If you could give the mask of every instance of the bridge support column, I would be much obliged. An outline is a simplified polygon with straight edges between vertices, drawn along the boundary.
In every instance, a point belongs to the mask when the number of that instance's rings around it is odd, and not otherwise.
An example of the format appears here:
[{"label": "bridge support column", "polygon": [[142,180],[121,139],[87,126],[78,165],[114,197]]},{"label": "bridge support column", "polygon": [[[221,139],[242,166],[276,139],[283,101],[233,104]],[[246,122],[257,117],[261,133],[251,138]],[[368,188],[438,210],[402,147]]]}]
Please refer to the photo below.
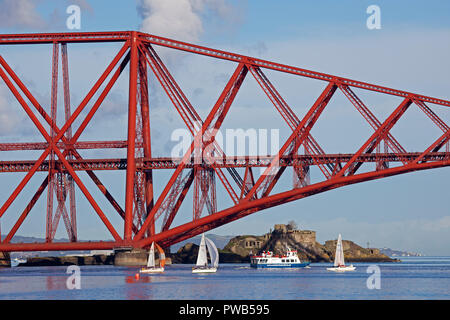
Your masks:
[{"label": "bridge support column", "polygon": [[[152,158],[151,147],[150,118],[149,111],[148,84],[147,67],[145,57],[141,52],[138,56],[139,83],[140,99],[142,123],[142,136],[144,157],[148,158]],[[153,207],[154,203],[153,194],[153,179],[152,170],[145,170],[145,190],[146,212],[144,218],[145,219]],[[154,222],[149,225],[148,235],[155,235],[155,227]]]},{"label": "bridge support column", "polygon": [[[114,266],[146,266],[148,259],[148,250],[135,248],[116,248],[114,251]],[[171,264],[170,251],[170,247],[164,248],[164,250],[166,257],[165,264]],[[156,254],[155,259],[155,263],[159,265],[159,256],[160,255]]]},{"label": "bridge support column", "polygon": [[133,208],[134,194],[134,181],[136,169],[135,156],[136,119],[137,89],[137,76],[138,60],[137,37],[136,32],[132,32],[130,48],[129,94],[128,121],[128,131],[127,162],[126,179],[125,202],[124,236],[124,240],[131,240],[132,236]]},{"label": "bridge support column", "polygon": [[141,249],[132,249],[129,248],[125,249],[115,249],[114,254],[114,266],[143,266],[147,265],[148,255],[147,250]]}]

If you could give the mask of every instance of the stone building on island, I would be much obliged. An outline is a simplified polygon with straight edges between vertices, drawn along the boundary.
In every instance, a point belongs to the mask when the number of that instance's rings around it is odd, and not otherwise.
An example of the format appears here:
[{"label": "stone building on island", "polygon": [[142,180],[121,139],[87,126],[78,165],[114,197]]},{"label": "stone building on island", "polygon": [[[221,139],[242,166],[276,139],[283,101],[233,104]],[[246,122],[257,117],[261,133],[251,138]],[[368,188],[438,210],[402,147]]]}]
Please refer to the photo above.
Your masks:
[{"label": "stone building on island", "polygon": [[238,237],[237,242],[234,242],[234,244],[249,250],[258,251],[263,248],[267,244],[274,234],[292,238],[296,242],[313,245],[316,243],[316,232],[311,230],[306,230],[290,229],[288,225],[282,224],[275,224],[274,230],[261,236],[250,236],[252,235]]}]

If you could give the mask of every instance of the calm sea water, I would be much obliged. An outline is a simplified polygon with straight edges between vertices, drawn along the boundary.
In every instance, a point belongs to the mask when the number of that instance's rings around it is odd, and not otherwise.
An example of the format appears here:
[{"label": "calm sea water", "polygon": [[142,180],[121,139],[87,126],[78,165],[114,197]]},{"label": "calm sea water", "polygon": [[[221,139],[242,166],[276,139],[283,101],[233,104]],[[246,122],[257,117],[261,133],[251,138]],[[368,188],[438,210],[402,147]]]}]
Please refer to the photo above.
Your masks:
[{"label": "calm sea water", "polygon": [[355,272],[336,273],[325,270],[331,264],[313,263],[308,269],[253,269],[245,264],[221,264],[216,274],[196,275],[191,273],[191,265],[168,265],[164,274],[152,275],[141,275],[139,280],[134,278],[138,268],[106,266],[81,266],[81,289],[67,290],[66,281],[70,275],[66,273],[67,267],[16,267],[9,269],[0,269],[0,300],[23,299],[44,300],[55,299],[72,300],[76,299],[127,300],[137,299],[141,300],[154,299],[213,299],[247,300],[254,299],[289,300],[314,299],[450,299],[450,257],[407,257],[400,263],[379,263],[381,289],[367,289],[367,279],[373,273],[366,273],[369,263],[353,263],[357,268]]}]

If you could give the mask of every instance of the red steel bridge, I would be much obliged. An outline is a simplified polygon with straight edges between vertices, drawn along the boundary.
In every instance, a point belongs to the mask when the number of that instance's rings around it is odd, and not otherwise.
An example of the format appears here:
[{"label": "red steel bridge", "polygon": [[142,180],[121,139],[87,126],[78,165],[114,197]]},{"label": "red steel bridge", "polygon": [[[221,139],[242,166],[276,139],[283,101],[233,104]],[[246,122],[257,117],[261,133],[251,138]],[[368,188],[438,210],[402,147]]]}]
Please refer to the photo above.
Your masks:
[{"label": "red steel bridge", "polygon": [[[1,192],[9,195],[4,203],[0,203],[0,218],[7,214],[18,217],[10,230],[2,230],[4,239],[0,244],[0,251],[76,250],[131,248],[146,248],[154,241],[165,247],[259,211],[343,186],[415,171],[450,166],[449,138],[450,127],[438,116],[439,112],[449,112],[450,101],[385,87],[251,57],[133,31],[115,32],[22,34],[0,34],[0,48],[19,45],[26,47],[45,44],[53,48],[52,60],[51,105],[43,106],[0,51],[0,77],[43,137],[42,143],[0,143],[0,154],[13,150],[32,150],[41,154],[37,159],[10,161],[0,156],[0,173],[15,172],[24,174],[18,184],[7,189],[3,186]],[[255,78],[261,89],[260,93],[269,99],[290,131],[289,137],[280,144],[279,152],[273,156],[227,156],[215,140],[215,132],[220,129],[245,78],[249,76]],[[234,62],[235,69],[206,118],[202,119],[157,53],[155,47],[162,47]],[[337,90],[341,92],[372,128],[363,144],[352,154],[327,154],[313,137],[311,131]],[[153,73],[194,139],[184,156],[177,159],[166,157],[152,157],[152,144],[149,111],[149,72]],[[70,102],[68,44],[90,45],[91,43],[119,42],[121,47],[79,104],[75,106]],[[127,139],[123,141],[79,141],[80,136],[102,104],[126,66],[129,66]],[[302,118],[298,117],[265,74],[269,70],[323,82],[323,90]],[[424,150],[409,152],[394,137],[391,130],[409,108],[418,108],[442,133]],[[77,237],[77,207],[75,201],[75,191],[82,193],[98,216],[99,226],[104,225],[112,237],[111,241],[79,241]],[[44,193],[47,197],[46,221],[42,223],[46,237],[45,243],[11,243],[12,239]],[[403,100],[386,119],[378,119],[357,94],[358,90],[393,96]],[[123,170],[125,177],[125,199],[116,199],[98,177],[98,170]],[[44,172],[45,177],[21,212],[10,212],[12,204],[37,172]],[[105,149],[109,148],[126,149],[126,158],[84,159],[79,151],[85,149]],[[190,188],[193,195],[192,217],[186,222],[176,226],[172,224]],[[83,170],[102,193],[110,206],[110,211],[104,212],[79,175]],[[62,71],[65,123],[57,124],[57,102],[59,65]],[[172,173],[160,192],[154,193],[153,171],[169,169]],[[274,188],[288,168],[293,177],[292,186],[283,191],[274,194]],[[230,198],[232,205],[225,208],[217,208],[216,180],[227,191],[220,195]],[[61,216],[70,242],[55,242],[54,238]],[[122,231],[112,224],[108,217],[111,213],[119,215],[123,220]],[[309,169],[314,166],[320,169],[322,180],[311,182]],[[362,172],[359,168],[366,163],[372,163],[371,170]],[[263,167],[263,174],[256,173],[255,167]],[[77,119],[81,124],[75,128],[74,123]]]}]

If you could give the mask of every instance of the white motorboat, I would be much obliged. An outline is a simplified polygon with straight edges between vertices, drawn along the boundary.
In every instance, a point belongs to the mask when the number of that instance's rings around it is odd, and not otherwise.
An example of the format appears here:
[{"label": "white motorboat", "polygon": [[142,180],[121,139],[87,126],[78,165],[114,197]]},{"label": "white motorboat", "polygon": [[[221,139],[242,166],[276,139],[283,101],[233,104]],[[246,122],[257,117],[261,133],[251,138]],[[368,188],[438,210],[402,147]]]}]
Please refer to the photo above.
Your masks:
[{"label": "white motorboat", "polygon": [[270,251],[264,251],[258,255],[250,255],[250,266],[254,268],[301,268],[308,267],[310,263],[309,261],[303,262],[298,258],[297,250],[291,250],[288,246],[286,254],[280,255],[275,255]]},{"label": "white motorboat", "polygon": [[334,266],[326,269],[328,270],[338,272],[353,271],[357,268],[352,265],[352,264],[348,266],[345,265],[344,255],[343,251],[342,240],[341,234],[339,234],[336,247],[336,250],[334,262]]}]

